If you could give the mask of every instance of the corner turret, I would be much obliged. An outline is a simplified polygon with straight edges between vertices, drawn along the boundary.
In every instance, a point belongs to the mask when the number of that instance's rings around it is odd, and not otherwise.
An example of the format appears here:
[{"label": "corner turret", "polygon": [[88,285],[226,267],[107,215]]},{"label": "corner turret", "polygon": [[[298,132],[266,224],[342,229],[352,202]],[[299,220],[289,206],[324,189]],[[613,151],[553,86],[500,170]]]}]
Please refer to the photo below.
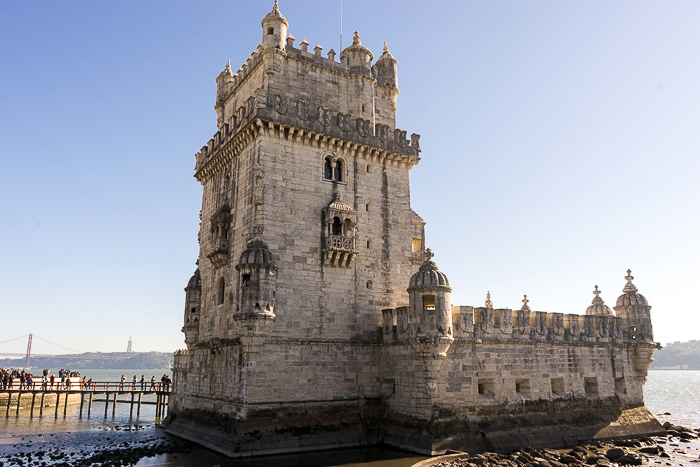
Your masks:
[{"label": "corner turret", "polygon": [[340,56],[341,63],[349,65],[355,73],[367,75],[371,75],[371,62],[373,58],[372,52],[366,47],[361,44],[361,39],[357,30],[356,32],[355,30],[352,45],[342,50]]},{"label": "corner turret", "polygon": [[631,274],[631,270],[628,269],[626,279],[627,283],[623,289],[623,294],[618,299],[614,308],[618,317],[622,318],[622,324],[623,332],[631,339],[639,341],[653,342],[653,333],[650,315],[650,307],[645,297],[637,292],[639,291],[632,282],[634,278]]},{"label": "corner turret", "polygon": [[285,44],[288,27],[288,23],[286,19],[279,10],[278,4],[277,0],[275,0],[272,11],[265,16],[261,23],[263,32],[262,47],[265,50],[277,49],[281,50],[285,50]]},{"label": "corner turret", "polygon": [[419,335],[423,334],[429,336],[452,336],[452,323],[451,288],[445,274],[441,272],[431,258],[435,255],[428,248],[425,253],[425,260],[417,272],[411,277],[407,291],[409,292],[409,303],[410,315],[417,318],[415,333]]},{"label": "corner turret", "polygon": [[185,306],[185,311],[183,331],[185,334],[185,341],[188,348],[197,342],[199,333],[199,322],[201,306],[201,275],[198,267],[188,282],[187,287],[184,289],[186,293]]},{"label": "corner turret", "polygon": [[224,102],[228,96],[232,89],[235,75],[232,71],[230,64],[230,60],[229,60],[224,70],[220,73],[216,79],[217,91],[215,109],[217,113],[217,127],[221,129],[224,122]]}]

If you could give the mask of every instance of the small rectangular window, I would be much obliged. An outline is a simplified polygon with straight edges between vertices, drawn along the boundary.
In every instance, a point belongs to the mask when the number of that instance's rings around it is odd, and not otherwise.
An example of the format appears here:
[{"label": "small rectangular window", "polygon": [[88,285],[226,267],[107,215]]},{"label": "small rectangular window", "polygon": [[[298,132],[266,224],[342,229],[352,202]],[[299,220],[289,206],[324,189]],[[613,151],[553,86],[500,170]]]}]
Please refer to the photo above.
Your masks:
[{"label": "small rectangular window", "polygon": [[495,385],[493,379],[489,378],[480,378],[477,383],[478,391],[478,397],[480,401],[489,400],[495,400]]},{"label": "small rectangular window", "polygon": [[414,253],[421,252],[422,250],[422,239],[419,237],[414,237],[412,240],[412,250]]},{"label": "small rectangular window", "polygon": [[565,393],[564,378],[551,378],[551,386],[552,398],[556,399],[557,398],[561,398],[565,397]]},{"label": "small rectangular window", "polygon": [[597,377],[584,377],[584,389],[586,397],[598,397],[598,386]]},{"label": "small rectangular window", "polygon": [[424,310],[430,311],[435,310],[435,299],[434,295],[423,295],[423,302]]},{"label": "small rectangular window", "polygon": [[531,392],[530,383],[529,379],[517,379],[515,384],[516,388],[516,397],[521,400],[529,400],[531,397]]}]

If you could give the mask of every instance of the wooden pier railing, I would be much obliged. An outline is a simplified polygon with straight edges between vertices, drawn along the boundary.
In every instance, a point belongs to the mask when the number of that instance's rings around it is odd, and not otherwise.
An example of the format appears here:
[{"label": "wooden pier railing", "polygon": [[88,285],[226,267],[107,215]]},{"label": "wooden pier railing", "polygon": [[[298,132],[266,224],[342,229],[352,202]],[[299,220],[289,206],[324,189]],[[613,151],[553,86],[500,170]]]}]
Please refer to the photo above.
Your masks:
[{"label": "wooden pier railing", "polygon": [[[93,403],[104,403],[104,418],[108,416],[110,404],[112,405],[112,417],[115,416],[117,403],[125,403],[130,404],[130,416],[132,418],[135,404],[138,418],[140,415],[141,405],[156,405],[156,419],[163,418],[166,414],[171,385],[158,382],[153,385],[149,382],[144,384],[129,382],[93,382],[89,386],[75,383],[70,386],[61,383],[42,387],[41,383],[19,389],[19,384],[14,384],[11,388],[0,389],[0,398],[5,404],[5,415],[9,416],[11,407],[15,407],[15,414],[19,416],[22,400],[31,397],[31,402],[27,407],[30,417],[34,417],[35,409],[38,404],[39,416],[43,416],[44,408],[48,407],[53,408],[54,417],[58,417],[59,408],[63,403],[63,415],[67,415],[67,405],[74,404],[80,403],[80,417],[83,417],[84,408],[87,404],[87,418],[91,417]],[[119,399],[119,395],[126,395],[127,399]],[[3,396],[8,397],[5,402]]]}]

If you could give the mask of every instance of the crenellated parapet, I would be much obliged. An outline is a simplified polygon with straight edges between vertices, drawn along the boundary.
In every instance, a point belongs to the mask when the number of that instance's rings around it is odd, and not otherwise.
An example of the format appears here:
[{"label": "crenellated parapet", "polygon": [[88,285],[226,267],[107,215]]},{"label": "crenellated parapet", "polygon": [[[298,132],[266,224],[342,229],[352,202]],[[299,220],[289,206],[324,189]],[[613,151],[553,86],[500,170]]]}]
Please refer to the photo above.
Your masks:
[{"label": "crenellated parapet", "polygon": [[[649,343],[655,346],[651,340],[651,327],[646,300],[628,285],[625,294],[618,301],[620,309],[617,316],[605,313],[584,315],[531,311],[527,295],[523,300],[523,305],[518,311],[505,308],[494,310],[489,293],[485,307],[459,306],[452,307],[451,324],[445,327],[450,329],[455,342],[482,342],[491,341],[529,343],[547,342],[556,343],[641,345]],[[410,307],[382,310],[384,343],[397,343],[409,341],[416,333],[424,319],[418,316],[433,307],[433,303],[418,303],[415,299]],[[640,366],[651,363],[649,352],[642,352],[638,359]],[[596,285],[594,305],[606,310]]]}]

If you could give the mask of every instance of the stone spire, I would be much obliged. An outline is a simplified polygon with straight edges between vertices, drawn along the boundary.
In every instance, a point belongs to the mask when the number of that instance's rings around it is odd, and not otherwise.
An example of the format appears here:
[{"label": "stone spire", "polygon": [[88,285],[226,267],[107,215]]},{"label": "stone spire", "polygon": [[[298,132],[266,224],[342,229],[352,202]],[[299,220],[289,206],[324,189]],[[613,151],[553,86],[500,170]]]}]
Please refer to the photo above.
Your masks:
[{"label": "stone spire", "polygon": [[485,308],[489,309],[493,309],[493,304],[491,300],[490,293],[490,291],[487,291],[487,295],[485,303]]},{"label": "stone spire", "polygon": [[633,285],[632,280],[635,278],[631,275],[631,271],[629,268],[627,271],[627,275],[625,278],[627,281],[627,283],[623,289],[624,294],[625,293],[634,293],[638,292],[638,290],[634,284]]},{"label": "stone spire", "polygon": [[523,304],[523,305],[521,308],[522,311],[531,311],[530,307],[528,306],[529,300],[527,299],[527,295],[524,295],[524,299],[522,300]]}]

